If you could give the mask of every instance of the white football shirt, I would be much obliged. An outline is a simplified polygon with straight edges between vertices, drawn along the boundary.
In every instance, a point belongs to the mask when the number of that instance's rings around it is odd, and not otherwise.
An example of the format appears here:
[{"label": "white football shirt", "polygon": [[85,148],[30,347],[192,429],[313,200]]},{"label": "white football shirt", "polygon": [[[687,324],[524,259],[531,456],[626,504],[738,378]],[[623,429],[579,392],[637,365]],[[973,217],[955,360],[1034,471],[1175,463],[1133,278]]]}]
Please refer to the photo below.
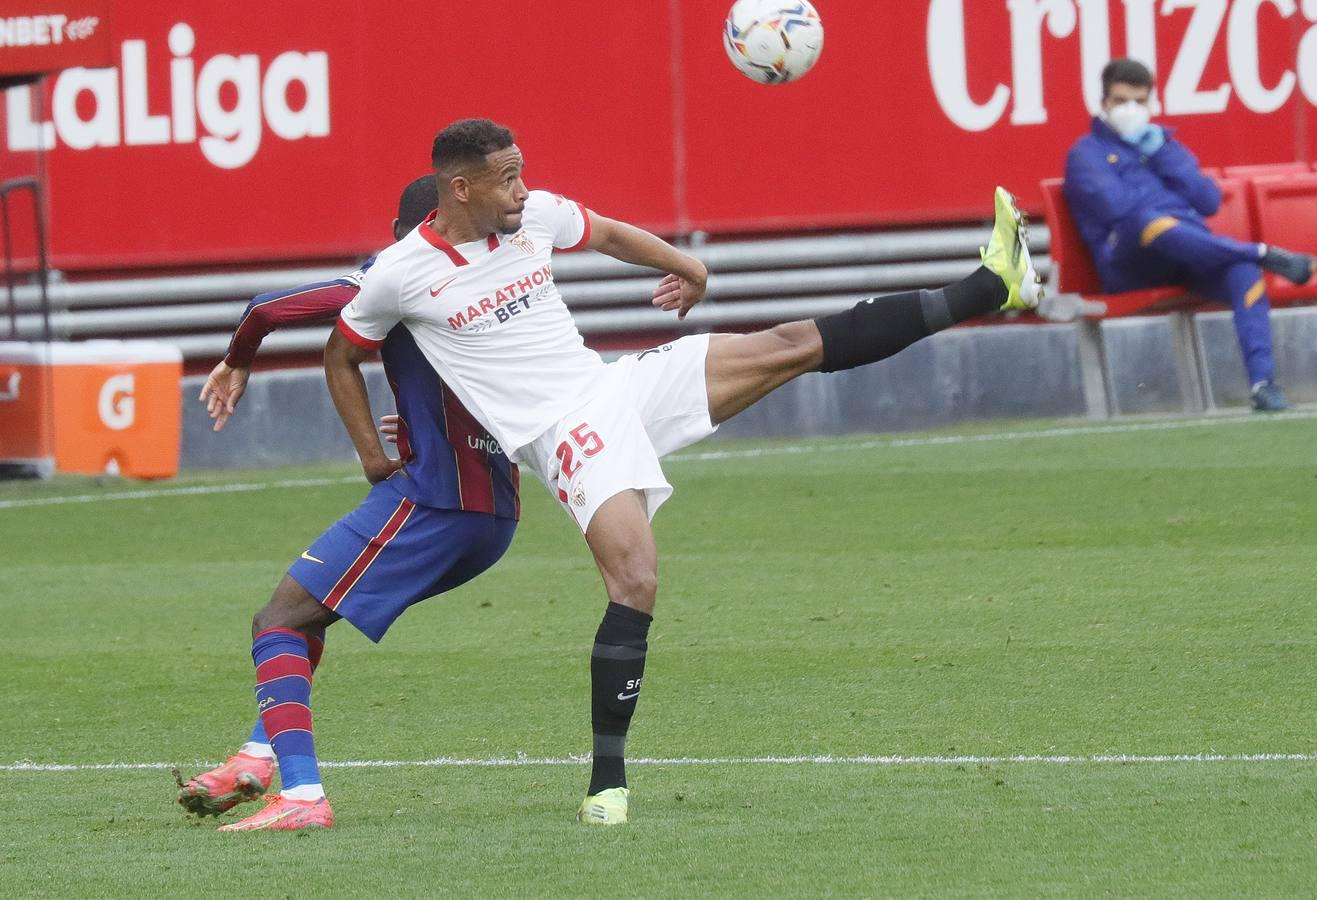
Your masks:
[{"label": "white football shirt", "polygon": [[552,279],[551,251],[583,249],[591,236],[588,214],[582,205],[546,191],[531,191],[524,207],[521,229],[514,235],[490,234],[485,240],[451,246],[431,228],[433,216],[398,242],[381,252],[363,280],[361,292],[343,309],[338,324],[341,333],[360,346],[375,349],[398,322],[404,324],[431,365],[511,456],[597,393],[605,363],[584,342]]}]

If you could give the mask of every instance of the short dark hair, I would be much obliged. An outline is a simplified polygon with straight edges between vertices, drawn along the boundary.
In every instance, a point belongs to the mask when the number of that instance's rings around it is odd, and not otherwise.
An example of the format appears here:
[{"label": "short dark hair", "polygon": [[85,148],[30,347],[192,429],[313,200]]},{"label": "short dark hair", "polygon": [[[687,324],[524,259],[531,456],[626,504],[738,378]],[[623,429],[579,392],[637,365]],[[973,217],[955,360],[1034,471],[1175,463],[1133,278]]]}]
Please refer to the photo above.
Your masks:
[{"label": "short dark hair", "polygon": [[483,166],[487,154],[510,147],[514,142],[514,136],[511,130],[488,119],[464,119],[453,122],[441,131],[433,142],[431,159],[436,172],[442,171],[449,172],[462,168]]},{"label": "short dark hair", "polygon": [[1153,85],[1153,74],[1146,65],[1132,58],[1119,58],[1111,61],[1104,67],[1101,75],[1104,99],[1110,95],[1112,86],[1118,83],[1128,84],[1137,87],[1145,87],[1151,89]]},{"label": "short dark hair", "polygon": [[407,185],[400,195],[397,214],[399,231],[405,234],[417,227],[438,205],[438,193],[434,174],[427,174],[414,180]]}]

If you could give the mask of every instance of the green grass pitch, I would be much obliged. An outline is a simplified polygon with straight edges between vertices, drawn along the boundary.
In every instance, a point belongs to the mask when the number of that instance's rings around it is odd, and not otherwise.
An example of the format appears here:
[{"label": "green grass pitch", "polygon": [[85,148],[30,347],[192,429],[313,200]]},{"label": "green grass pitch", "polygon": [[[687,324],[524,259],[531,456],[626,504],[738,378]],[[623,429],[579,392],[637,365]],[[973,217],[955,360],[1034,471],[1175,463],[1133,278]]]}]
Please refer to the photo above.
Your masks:
[{"label": "green grass pitch", "polygon": [[[1310,896],[1317,881],[1317,596],[1317,418],[1305,415],[1016,436],[989,429],[922,438],[851,438],[806,446],[708,444],[696,449],[728,457],[673,460],[666,468],[678,492],[657,518],[661,591],[642,700],[629,743],[633,797],[630,826],[587,830],[571,820],[586,783],[588,747],[588,651],[605,598],[584,543],[539,485],[526,481],[524,522],[505,561],[472,584],[411,610],[377,648],[342,623],[331,629],[314,699],[319,750],[326,761],[521,760],[524,764],[326,768],[324,776],[339,824],[324,833],[225,835],[180,813],[167,765],[193,772],[233,750],[253,719],[248,623],[291,559],[364,493],[346,466],[198,475],[143,491],[311,479],[301,486],[41,505],[29,501],[137,489],[77,479],[0,486],[0,896],[980,896]],[[1082,758],[1099,755],[1290,754],[1290,759],[1106,762]],[[751,757],[929,756],[920,762],[752,762]],[[21,764],[165,763],[165,768],[48,771],[18,768]],[[1082,757],[1071,762],[1014,760],[1010,757]]]}]

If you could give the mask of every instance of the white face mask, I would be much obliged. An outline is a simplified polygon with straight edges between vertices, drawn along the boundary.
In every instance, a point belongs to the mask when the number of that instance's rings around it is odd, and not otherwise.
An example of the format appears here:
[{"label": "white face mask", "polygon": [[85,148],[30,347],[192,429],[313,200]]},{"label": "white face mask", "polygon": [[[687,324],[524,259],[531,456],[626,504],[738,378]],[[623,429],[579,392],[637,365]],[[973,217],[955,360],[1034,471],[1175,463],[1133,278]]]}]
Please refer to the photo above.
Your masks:
[{"label": "white face mask", "polygon": [[1105,113],[1105,118],[1108,123],[1123,139],[1132,135],[1150,122],[1151,116],[1150,110],[1146,104],[1131,100],[1115,106]]}]

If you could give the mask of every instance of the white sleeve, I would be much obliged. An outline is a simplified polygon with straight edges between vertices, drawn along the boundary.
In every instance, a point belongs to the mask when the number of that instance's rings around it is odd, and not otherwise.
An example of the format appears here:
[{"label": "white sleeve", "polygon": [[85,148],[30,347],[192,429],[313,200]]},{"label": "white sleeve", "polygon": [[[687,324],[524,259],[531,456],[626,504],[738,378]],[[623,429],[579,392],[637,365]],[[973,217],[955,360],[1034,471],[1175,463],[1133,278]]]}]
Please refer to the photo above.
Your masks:
[{"label": "white sleeve", "polygon": [[353,300],[342,309],[337,325],[340,331],[353,343],[366,349],[377,349],[383,342],[389,331],[401,321],[400,300],[400,282],[393,271],[382,271],[377,264],[367,272],[361,283],[361,289]]},{"label": "white sleeve", "polygon": [[553,234],[553,248],[563,251],[572,251],[584,249],[590,239],[591,229],[588,212],[582,204],[546,191],[531,191],[526,204],[532,206],[535,214]]}]

